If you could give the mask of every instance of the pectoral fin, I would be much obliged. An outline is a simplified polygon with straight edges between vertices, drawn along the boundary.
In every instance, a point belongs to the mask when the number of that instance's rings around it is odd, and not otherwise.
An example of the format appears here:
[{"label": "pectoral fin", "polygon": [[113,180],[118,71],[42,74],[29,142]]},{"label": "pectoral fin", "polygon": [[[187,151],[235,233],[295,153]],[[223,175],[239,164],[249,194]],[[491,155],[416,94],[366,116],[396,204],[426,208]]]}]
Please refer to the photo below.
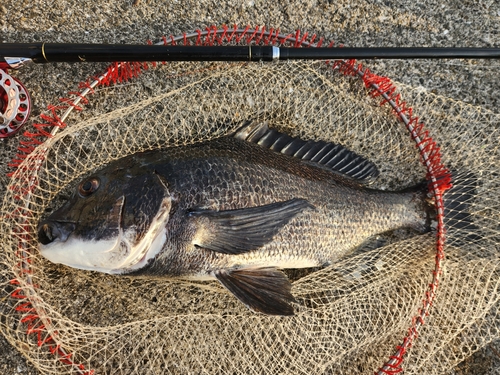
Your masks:
[{"label": "pectoral fin", "polygon": [[203,210],[194,210],[189,213],[190,217],[198,221],[198,232],[193,241],[195,246],[226,254],[241,254],[258,248],[271,241],[275,234],[296,215],[308,208],[315,208],[304,199],[292,199],[287,201],[249,208],[223,211]]},{"label": "pectoral fin", "polygon": [[256,269],[218,270],[215,273],[216,278],[243,303],[253,311],[260,312],[271,315],[281,315],[288,316],[294,314],[293,307],[289,304],[295,301],[291,291],[291,285],[285,274],[275,268],[254,268]]}]

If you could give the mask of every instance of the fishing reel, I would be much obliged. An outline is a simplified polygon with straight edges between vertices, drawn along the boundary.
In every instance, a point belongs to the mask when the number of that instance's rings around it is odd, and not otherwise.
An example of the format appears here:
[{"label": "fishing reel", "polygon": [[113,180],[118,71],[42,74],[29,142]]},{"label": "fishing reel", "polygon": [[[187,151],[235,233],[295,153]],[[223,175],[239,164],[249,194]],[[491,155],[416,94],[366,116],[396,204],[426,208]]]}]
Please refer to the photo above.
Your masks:
[{"label": "fishing reel", "polygon": [[28,120],[32,106],[31,99],[26,89],[20,81],[8,74],[8,69],[10,65],[0,61],[0,138],[7,138],[17,133]]}]

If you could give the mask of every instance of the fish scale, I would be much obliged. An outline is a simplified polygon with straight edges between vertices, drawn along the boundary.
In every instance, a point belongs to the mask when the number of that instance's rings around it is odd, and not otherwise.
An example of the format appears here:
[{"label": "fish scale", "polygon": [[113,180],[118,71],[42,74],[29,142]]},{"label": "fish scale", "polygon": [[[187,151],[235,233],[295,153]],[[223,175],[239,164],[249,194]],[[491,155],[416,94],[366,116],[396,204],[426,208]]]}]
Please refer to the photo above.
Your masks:
[{"label": "fish scale", "polygon": [[204,279],[216,278],[231,292],[252,310],[269,314],[293,315],[291,284],[280,269],[325,266],[349,254],[372,236],[402,227],[409,227],[421,232],[429,231],[429,215],[434,209],[426,203],[425,185],[398,192],[382,191],[368,188],[365,182],[377,176],[379,172],[372,163],[342,146],[320,141],[301,141],[267,128],[266,124],[249,122],[233,135],[198,144],[139,153],[114,161],[83,179],[68,202],[39,225],[40,252],[51,261],[78,268],[129,276]]},{"label": "fish scale", "polygon": [[[329,263],[351,251],[372,235],[403,227],[425,228],[426,214],[422,208],[424,193],[411,191],[393,193],[372,190],[312,165],[303,165],[300,160],[279,155],[249,143],[243,144],[232,138],[223,138],[193,150],[181,149],[168,151],[164,158],[169,161],[155,167],[172,182],[172,190],[183,191],[188,183],[191,189],[178,204],[178,214],[170,219],[179,221],[179,227],[184,219],[184,212],[194,207],[224,211],[269,204],[296,198],[303,198],[315,207],[299,214],[280,230],[272,242],[259,249],[240,255],[217,256],[213,263],[210,256],[192,255],[197,259],[205,259],[198,267],[193,266],[194,260],[187,257],[182,261],[171,262],[172,256],[184,258],[186,253],[180,248],[178,254],[165,253],[160,255],[151,269],[168,269],[171,264],[189,264],[189,273],[197,268],[200,275],[209,273],[214,269],[246,264],[258,265],[269,264],[270,254],[274,254],[275,263],[284,262],[290,259],[307,259],[308,266]],[[171,274],[181,274],[185,271],[170,269]],[[271,163],[267,163],[270,158],[276,159]],[[316,178],[311,180],[313,174]]]}]

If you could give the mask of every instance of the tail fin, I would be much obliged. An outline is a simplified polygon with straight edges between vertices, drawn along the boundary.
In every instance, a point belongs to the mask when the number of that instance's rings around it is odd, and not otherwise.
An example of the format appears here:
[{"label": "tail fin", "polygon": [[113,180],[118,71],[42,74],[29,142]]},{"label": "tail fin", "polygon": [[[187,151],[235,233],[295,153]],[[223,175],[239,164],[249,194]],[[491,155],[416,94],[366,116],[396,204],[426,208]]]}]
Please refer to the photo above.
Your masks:
[{"label": "tail fin", "polygon": [[469,211],[474,202],[478,180],[474,173],[452,170],[452,181],[453,187],[445,193],[443,197],[444,205],[444,222],[449,243],[456,245],[479,242],[482,238],[479,227],[474,224],[473,217]]}]

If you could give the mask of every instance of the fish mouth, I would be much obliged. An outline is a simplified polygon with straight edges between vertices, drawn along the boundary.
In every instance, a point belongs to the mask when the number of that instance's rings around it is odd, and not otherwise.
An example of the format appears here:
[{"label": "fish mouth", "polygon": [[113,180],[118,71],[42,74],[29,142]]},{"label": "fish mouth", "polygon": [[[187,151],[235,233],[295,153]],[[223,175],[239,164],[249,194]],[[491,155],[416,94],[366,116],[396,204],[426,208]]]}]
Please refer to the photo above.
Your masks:
[{"label": "fish mouth", "polygon": [[161,251],[166,240],[166,226],[170,216],[171,200],[170,195],[164,198],[157,213],[147,231],[136,244],[137,235],[135,226],[124,229],[122,224],[123,210],[126,198],[122,196],[116,200],[108,216],[108,228],[110,236],[97,240],[85,239],[73,234],[77,223],[70,221],[47,220],[40,223],[38,230],[39,249],[42,255],[51,262],[62,264],[74,268],[92,271],[98,271],[111,274],[122,274],[132,272],[145,266]]},{"label": "fish mouth", "polygon": [[61,242],[65,242],[71,234],[76,228],[76,224],[74,221],[54,220],[46,220],[41,223],[38,227],[37,233],[39,242],[43,245],[48,245],[53,242],[57,241]]},{"label": "fish mouth", "polygon": [[109,273],[111,264],[118,262],[126,256],[130,247],[123,234],[122,225],[123,210],[125,202],[125,197],[121,196],[115,202],[107,217],[109,224],[106,228],[107,232],[106,237],[96,240],[84,239],[74,232],[78,222],[66,220],[51,220],[50,218],[40,223],[38,227],[39,252],[47,259],[52,262],[58,264],[63,264],[75,268],[87,270],[95,270]]}]

